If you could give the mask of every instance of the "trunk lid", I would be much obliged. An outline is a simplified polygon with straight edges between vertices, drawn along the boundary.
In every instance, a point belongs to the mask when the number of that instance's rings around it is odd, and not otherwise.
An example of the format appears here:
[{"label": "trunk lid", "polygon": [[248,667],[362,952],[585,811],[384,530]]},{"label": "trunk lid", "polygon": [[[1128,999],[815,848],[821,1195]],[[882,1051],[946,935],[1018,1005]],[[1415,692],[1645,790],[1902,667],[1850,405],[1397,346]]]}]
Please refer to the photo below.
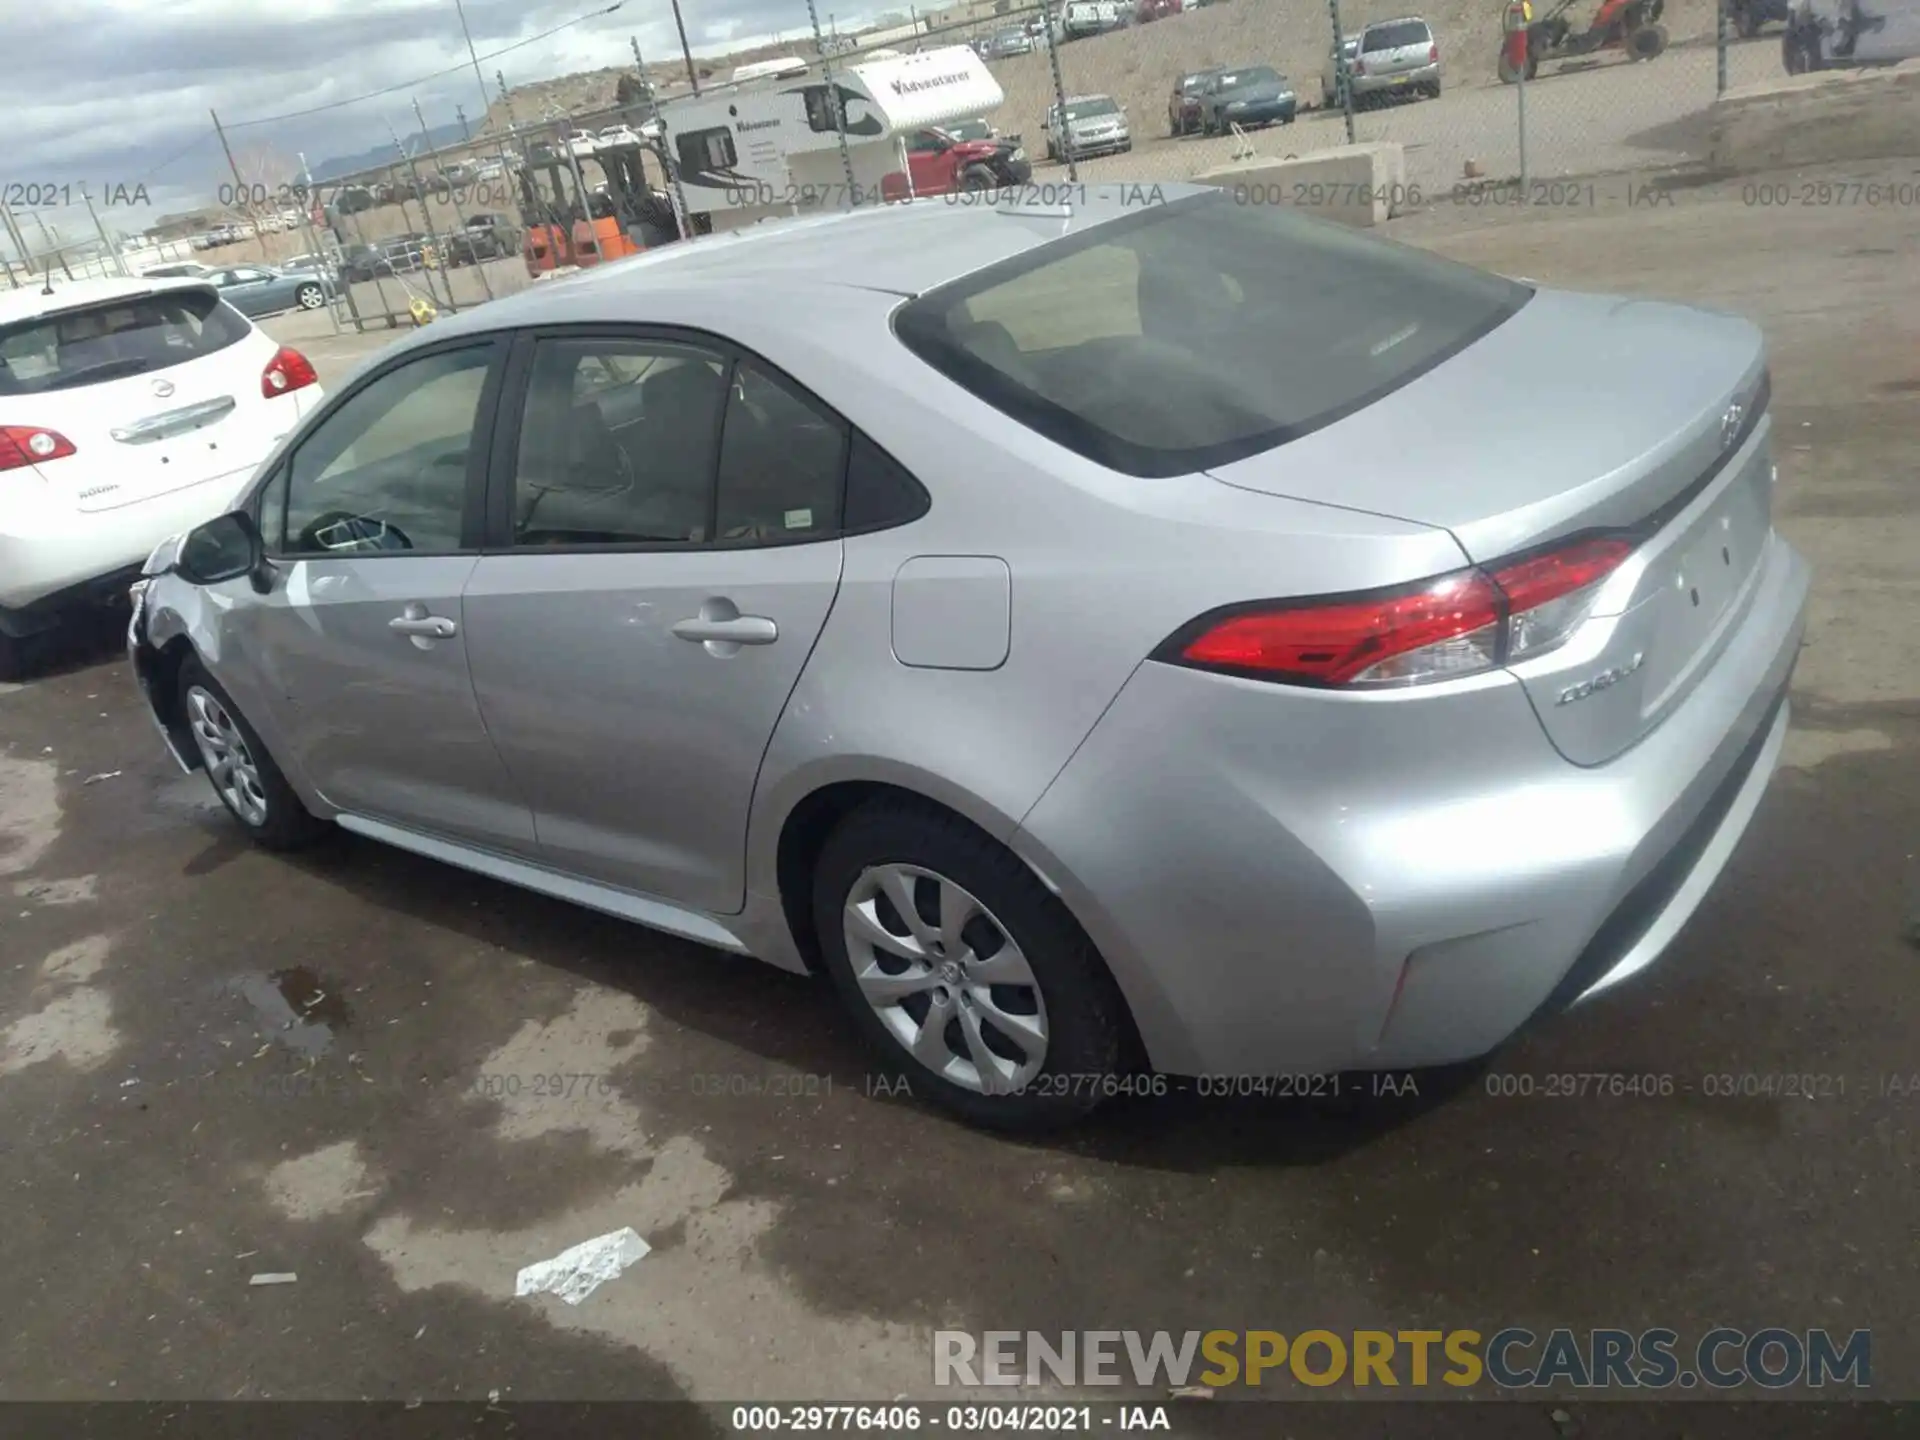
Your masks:
[{"label": "trunk lid", "polygon": [[[302,403],[295,395],[269,399],[261,393],[261,375],[279,346],[228,309],[183,286],[186,297],[205,311],[191,320],[175,309],[166,322],[113,327],[127,312],[148,302],[144,296],[117,297],[16,328],[11,338],[19,387],[0,395],[0,420],[44,427],[64,435],[75,447],[72,459],[37,468],[55,500],[65,500],[82,513],[105,512],[229,475],[244,477],[300,417]],[[101,366],[103,378],[38,389],[49,373],[74,374]],[[167,364],[173,352],[190,356]],[[132,365],[145,366],[134,373],[119,373]]]},{"label": "trunk lid", "polygon": [[[1770,534],[1772,477],[1764,347],[1759,330],[1744,319],[1664,303],[1541,290],[1503,325],[1375,403],[1299,439],[1209,472],[1227,484],[1446,528],[1475,563],[1487,564],[1591,530],[1642,528],[1635,553],[1602,587],[1591,614],[1617,623],[1587,627],[1558,650],[1515,666],[1555,744],[1576,764],[1600,764],[1644,736],[1682,698],[1738,618]],[[1604,645],[1581,639],[1606,632]]]},{"label": "trunk lid", "polygon": [[1367,47],[1357,58],[1365,62],[1365,73],[1370,76],[1386,76],[1418,69],[1430,63],[1430,56],[1434,41],[1430,31],[1422,24],[1414,22],[1386,27],[1368,33],[1365,37]]}]

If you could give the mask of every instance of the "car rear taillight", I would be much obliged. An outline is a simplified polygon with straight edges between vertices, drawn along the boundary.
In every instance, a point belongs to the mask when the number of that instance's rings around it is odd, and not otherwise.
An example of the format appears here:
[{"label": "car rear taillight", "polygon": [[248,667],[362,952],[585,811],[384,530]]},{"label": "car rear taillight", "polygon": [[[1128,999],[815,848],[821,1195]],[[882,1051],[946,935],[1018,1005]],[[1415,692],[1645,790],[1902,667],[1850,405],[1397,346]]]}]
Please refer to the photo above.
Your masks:
[{"label": "car rear taillight", "polygon": [[1363,59],[1356,58],[1351,65],[1351,73],[1356,76],[1364,76],[1365,72],[1365,63]]},{"label": "car rear taillight", "polygon": [[0,472],[23,468],[73,455],[77,451],[72,442],[58,432],[35,426],[0,426]]},{"label": "car rear taillight", "polygon": [[290,347],[281,347],[262,372],[261,389],[264,397],[273,398],[317,383],[317,375],[309,361],[298,351]]},{"label": "car rear taillight", "polygon": [[1598,588],[1634,551],[1632,539],[1601,535],[1484,568],[1468,568],[1408,587],[1329,599],[1236,606],[1201,617],[1164,643],[1153,658],[1193,668],[1303,686],[1362,689],[1423,684],[1472,674],[1541,654],[1564,642],[1586,617]]},{"label": "car rear taillight", "polygon": [[1439,59],[1439,53],[1437,44],[1432,44],[1429,50],[1429,63],[1437,63]]}]

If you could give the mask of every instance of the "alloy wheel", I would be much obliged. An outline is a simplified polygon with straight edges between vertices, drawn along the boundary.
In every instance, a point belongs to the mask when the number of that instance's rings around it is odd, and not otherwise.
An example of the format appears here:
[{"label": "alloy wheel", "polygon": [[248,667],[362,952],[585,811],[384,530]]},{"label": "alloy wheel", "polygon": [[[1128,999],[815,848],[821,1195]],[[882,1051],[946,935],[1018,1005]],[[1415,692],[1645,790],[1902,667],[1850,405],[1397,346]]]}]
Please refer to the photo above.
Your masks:
[{"label": "alloy wheel", "polygon": [[981,901],[956,883],[928,869],[904,864],[884,864],[866,868],[849,892],[842,911],[847,953],[860,992],[896,1043],[935,1074],[962,1089],[986,1095],[1008,1094],[1026,1087],[1046,1063],[1049,1035],[1048,1017],[1036,977],[1018,943]]},{"label": "alloy wheel", "polygon": [[242,733],[220,700],[205,688],[193,685],[186,696],[190,727],[212,785],[236,815],[250,826],[258,828],[267,821],[268,801],[255,760]]}]

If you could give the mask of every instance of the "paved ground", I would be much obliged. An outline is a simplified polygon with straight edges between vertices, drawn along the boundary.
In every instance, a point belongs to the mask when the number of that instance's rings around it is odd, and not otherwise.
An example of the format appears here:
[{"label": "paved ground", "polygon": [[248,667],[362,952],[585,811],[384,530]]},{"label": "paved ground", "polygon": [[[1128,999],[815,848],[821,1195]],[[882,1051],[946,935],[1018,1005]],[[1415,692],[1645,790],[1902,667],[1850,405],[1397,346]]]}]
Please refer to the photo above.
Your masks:
[{"label": "paved ground", "polygon": [[[1676,193],[1670,205],[1519,217],[1453,208],[1414,218],[1400,233],[1475,262],[1555,282],[1698,299],[1757,315],[1774,344],[1784,530],[1812,557],[1818,580],[1788,760],[1724,880],[1662,967],[1497,1060],[1503,1076],[1610,1070],[1675,1076],[1672,1098],[1495,1098],[1483,1084],[1345,1112],[1256,1104],[1138,1102],[1070,1139],[1029,1145],[984,1137],[866,1086],[864,1058],[820,987],[361,842],[286,861],[238,845],[204,786],[167,766],[111,644],[0,700],[0,1082],[0,1397],[886,1397],[928,1390],[928,1328],[1499,1327],[1872,1327],[1880,1393],[1920,1396],[1919,1260],[1913,1227],[1920,1098],[1886,1091],[1920,1072],[1913,924],[1920,829],[1920,520],[1910,450],[1920,415],[1920,231],[1910,210],[1744,207],[1739,186]],[[655,1251],[582,1306],[511,1298],[518,1266],[630,1223]],[[1707,1098],[1703,1076],[1834,1076],[1820,1100]],[[254,1289],[248,1276],[281,1270],[298,1283]]]}]

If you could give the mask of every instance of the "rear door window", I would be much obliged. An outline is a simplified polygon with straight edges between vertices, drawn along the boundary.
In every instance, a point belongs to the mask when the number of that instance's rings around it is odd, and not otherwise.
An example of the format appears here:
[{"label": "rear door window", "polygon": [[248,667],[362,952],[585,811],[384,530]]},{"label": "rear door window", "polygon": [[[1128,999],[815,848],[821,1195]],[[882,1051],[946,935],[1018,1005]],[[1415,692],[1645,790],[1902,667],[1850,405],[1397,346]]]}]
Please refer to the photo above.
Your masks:
[{"label": "rear door window", "polygon": [[245,320],[221,302],[212,289],[186,288],[83,307],[0,328],[0,396],[17,396],[64,390],[160,370],[209,356],[245,338],[251,331]]},{"label": "rear door window", "polygon": [[1364,35],[1364,53],[1373,54],[1407,47],[1431,45],[1432,41],[1427,25],[1419,20],[1387,24],[1369,28]]}]

